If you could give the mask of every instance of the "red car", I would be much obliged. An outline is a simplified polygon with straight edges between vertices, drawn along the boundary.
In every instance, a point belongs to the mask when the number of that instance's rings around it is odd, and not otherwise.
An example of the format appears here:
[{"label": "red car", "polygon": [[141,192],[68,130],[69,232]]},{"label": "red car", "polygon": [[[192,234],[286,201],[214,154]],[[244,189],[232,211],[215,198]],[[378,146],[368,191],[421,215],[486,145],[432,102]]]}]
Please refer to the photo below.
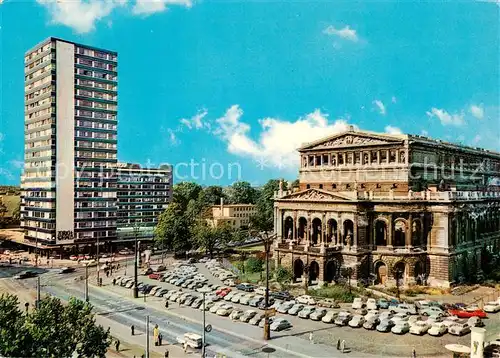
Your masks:
[{"label": "red car", "polygon": [[216,291],[216,295],[223,298],[224,297],[230,292],[231,292],[231,288],[225,287],[223,288],[222,288]]},{"label": "red car", "polygon": [[163,275],[162,275],[158,273],[152,273],[147,276],[151,279],[159,280]]},{"label": "red car", "polygon": [[466,310],[468,309],[451,309],[447,312],[451,315],[458,316],[456,317],[463,318],[478,317],[482,318],[486,318],[487,316],[486,312],[480,309]]}]

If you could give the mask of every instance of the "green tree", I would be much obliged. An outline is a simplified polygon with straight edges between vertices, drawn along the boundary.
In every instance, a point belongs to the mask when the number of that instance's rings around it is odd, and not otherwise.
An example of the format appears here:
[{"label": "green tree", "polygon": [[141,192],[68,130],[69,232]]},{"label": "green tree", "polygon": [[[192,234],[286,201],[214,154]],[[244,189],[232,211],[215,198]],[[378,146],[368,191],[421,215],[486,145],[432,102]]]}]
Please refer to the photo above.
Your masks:
[{"label": "green tree", "polygon": [[187,209],[188,203],[192,200],[197,200],[200,194],[203,189],[200,185],[192,182],[180,182],[182,183],[175,184],[173,188],[173,198],[172,202],[180,204],[183,209]]},{"label": "green tree", "polygon": [[197,247],[204,249],[210,256],[212,259],[213,254],[216,249],[224,249],[229,241],[231,241],[232,237],[232,229],[228,225],[224,225],[216,227],[213,227],[207,223],[204,219],[196,220],[196,223],[193,228],[192,233],[194,239]]},{"label": "green tree", "polygon": [[222,198],[225,201],[227,201],[227,197],[225,192],[224,194],[224,189],[220,186],[208,186],[201,191],[203,192],[200,192],[198,200],[202,202],[207,206],[216,205],[220,204]]},{"label": "green tree", "polygon": [[111,342],[109,330],[104,330],[102,326],[96,325],[91,305],[72,298],[67,305],[63,305],[58,298],[48,297],[41,300],[38,308],[34,308],[28,313],[22,313],[17,309],[18,301],[16,296],[8,294],[0,296],[0,354],[7,356],[64,357],[69,357],[75,352],[82,357],[104,357]]},{"label": "green tree", "polygon": [[0,198],[0,227],[4,227],[7,223],[8,219],[4,216],[6,215],[8,211],[7,207],[4,203],[1,197]]},{"label": "green tree", "polygon": [[263,270],[264,260],[255,257],[251,257],[247,260],[246,265],[246,270],[251,273],[255,273],[262,272]]},{"label": "green tree", "polygon": [[284,283],[288,283],[292,280],[293,276],[291,271],[288,269],[284,267],[280,266],[278,266],[275,271],[275,277],[277,282],[282,284]]},{"label": "green tree", "polygon": [[[252,230],[267,234],[273,231],[274,221],[274,192],[279,190],[280,180],[272,179],[267,182],[262,188],[260,192],[259,197],[256,204],[256,214],[250,218],[250,222]],[[286,190],[287,188],[286,182],[283,182],[283,190]]]},{"label": "green tree", "polygon": [[258,191],[252,187],[250,183],[244,181],[240,181],[235,183],[230,187],[230,191],[229,198],[230,202],[236,204],[255,204],[257,200],[258,195]]},{"label": "green tree", "polygon": [[176,202],[170,204],[166,210],[159,216],[157,225],[155,231],[155,239],[160,247],[164,247],[171,250],[178,251],[185,251],[191,249],[191,234],[190,230],[191,222],[185,214],[186,212],[180,203],[174,203]]}]

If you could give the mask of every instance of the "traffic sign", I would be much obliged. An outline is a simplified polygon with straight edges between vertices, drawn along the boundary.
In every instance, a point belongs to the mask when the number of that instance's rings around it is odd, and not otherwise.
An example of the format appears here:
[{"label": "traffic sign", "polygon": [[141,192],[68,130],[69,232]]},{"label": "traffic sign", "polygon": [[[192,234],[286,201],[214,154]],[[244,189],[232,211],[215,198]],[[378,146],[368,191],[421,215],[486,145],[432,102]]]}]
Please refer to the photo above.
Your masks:
[{"label": "traffic sign", "polygon": [[205,326],[205,330],[207,333],[211,332],[212,328],[213,327],[209,324]]}]

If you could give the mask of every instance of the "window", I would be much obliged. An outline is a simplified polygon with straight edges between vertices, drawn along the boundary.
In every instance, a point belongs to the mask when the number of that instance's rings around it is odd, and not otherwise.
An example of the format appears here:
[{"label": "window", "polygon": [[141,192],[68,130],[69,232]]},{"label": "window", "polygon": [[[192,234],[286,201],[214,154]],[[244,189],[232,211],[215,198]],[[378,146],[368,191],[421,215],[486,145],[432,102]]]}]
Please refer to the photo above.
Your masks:
[{"label": "window", "polygon": [[319,189],[323,189],[323,184],[319,184]]},{"label": "window", "polygon": [[310,189],[310,184],[307,184],[306,187],[308,189]]},{"label": "window", "polygon": [[332,184],[332,189],[336,189],[337,187],[337,185],[336,184]]}]

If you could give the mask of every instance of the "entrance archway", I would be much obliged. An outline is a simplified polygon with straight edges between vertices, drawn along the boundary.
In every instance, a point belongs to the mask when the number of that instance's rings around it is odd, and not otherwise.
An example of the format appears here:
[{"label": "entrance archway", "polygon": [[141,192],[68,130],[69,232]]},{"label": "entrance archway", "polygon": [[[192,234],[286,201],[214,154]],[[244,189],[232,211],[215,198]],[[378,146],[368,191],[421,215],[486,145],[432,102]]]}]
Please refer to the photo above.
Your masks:
[{"label": "entrance archway", "polygon": [[298,221],[298,242],[304,241],[306,232],[307,224],[307,219],[303,217],[300,217]]},{"label": "entrance archway", "polygon": [[336,275],[338,266],[336,261],[335,260],[331,260],[327,262],[325,266],[325,281],[328,282],[332,282],[334,279]]},{"label": "entrance archway", "polygon": [[321,240],[321,236],[322,224],[320,219],[319,218],[315,218],[312,222],[312,245],[317,245]]},{"label": "entrance archway", "polygon": [[301,259],[296,259],[294,262],[293,269],[294,277],[294,281],[295,281],[302,278],[304,271],[304,265]]},{"label": "entrance archway", "polygon": [[343,223],[343,232],[344,236],[343,237],[343,241],[344,245],[353,245],[353,241],[354,225],[352,221],[350,220],[345,220]]},{"label": "entrance archway", "polygon": [[334,242],[335,244],[337,241],[337,221],[333,219],[331,219],[327,221],[328,229],[326,241],[328,243]]},{"label": "entrance archway", "polygon": [[387,280],[388,273],[387,270],[387,266],[384,262],[380,261],[379,261],[375,263],[376,282],[374,283],[385,285]]},{"label": "entrance archway", "polygon": [[395,231],[394,232],[394,246],[397,247],[404,247],[406,242],[406,226],[405,222],[401,221],[397,221],[394,226]]},{"label": "entrance archway", "polygon": [[406,265],[402,260],[394,265],[393,272],[394,279],[399,279],[400,284],[404,284],[406,275]]},{"label": "entrance archway", "polygon": [[293,234],[293,227],[294,223],[292,217],[288,217],[285,219],[284,226],[284,230],[283,235],[284,233],[284,238],[288,240],[292,240],[294,239]]},{"label": "entrance archway", "polygon": [[309,278],[310,282],[317,280],[319,276],[319,265],[316,261],[312,261],[310,264],[309,269]]},{"label": "entrance archway", "polygon": [[387,246],[387,225],[384,221],[380,220],[378,220],[375,225],[375,245],[378,246]]}]

